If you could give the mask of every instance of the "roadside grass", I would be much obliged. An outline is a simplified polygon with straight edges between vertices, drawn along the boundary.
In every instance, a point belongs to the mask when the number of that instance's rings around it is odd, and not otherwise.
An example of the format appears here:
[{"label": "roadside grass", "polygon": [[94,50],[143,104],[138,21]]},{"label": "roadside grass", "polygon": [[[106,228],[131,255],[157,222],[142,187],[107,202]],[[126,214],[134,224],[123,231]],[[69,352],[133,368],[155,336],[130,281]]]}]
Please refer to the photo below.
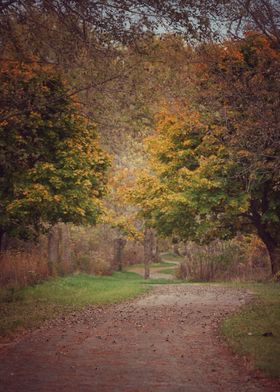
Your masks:
[{"label": "roadside grass", "polygon": [[[239,312],[231,316],[225,320],[221,328],[223,333],[232,349],[240,355],[248,357],[252,362],[255,368],[260,369],[268,375],[274,377],[280,377],[280,285],[267,283],[265,284],[239,284],[236,286],[247,288],[254,292],[258,297],[252,304],[244,306]],[[235,284],[230,285],[235,287]]]},{"label": "roadside grass", "polygon": [[45,320],[54,318],[58,316],[75,310],[79,310],[89,305],[108,304],[118,302],[132,298],[147,291],[149,287],[142,284],[143,280],[138,274],[130,272],[116,272],[111,276],[96,277],[84,274],[55,278],[35,286],[17,290],[0,290],[0,335],[4,336],[11,334],[16,331],[38,326]]}]

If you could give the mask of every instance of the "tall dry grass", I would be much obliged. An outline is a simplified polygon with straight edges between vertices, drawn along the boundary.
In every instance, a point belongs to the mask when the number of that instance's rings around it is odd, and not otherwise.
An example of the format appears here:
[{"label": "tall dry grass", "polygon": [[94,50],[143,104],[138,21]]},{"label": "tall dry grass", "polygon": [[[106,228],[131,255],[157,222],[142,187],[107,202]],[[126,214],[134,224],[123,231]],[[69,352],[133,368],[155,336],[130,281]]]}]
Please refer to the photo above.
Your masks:
[{"label": "tall dry grass", "polygon": [[48,278],[50,274],[46,254],[39,249],[36,248],[28,251],[18,250],[9,250],[0,253],[0,287],[16,287],[18,288],[35,284]]},{"label": "tall dry grass", "polygon": [[270,265],[267,251],[263,243],[255,236],[240,236],[231,240],[227,241],[216,240],[209,244],[201,246],[191,242],[186,244],[184,261],[180,265],[177,272],[177,277],[181,279],[186,279],[196,281],[227,281],[231,280],[244,281],[252,280],[257,281],[261,281],[267,279],[270,275]]}]

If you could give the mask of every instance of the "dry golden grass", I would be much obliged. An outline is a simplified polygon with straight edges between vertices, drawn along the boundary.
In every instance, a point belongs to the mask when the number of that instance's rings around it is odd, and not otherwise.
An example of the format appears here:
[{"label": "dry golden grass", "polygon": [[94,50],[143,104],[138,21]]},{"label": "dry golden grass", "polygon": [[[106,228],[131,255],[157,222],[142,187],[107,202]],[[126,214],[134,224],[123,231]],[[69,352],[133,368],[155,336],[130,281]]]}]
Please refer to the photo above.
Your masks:
[{"label": "dry golden grass", "polygon": [[36,248],[29,251],[13,251],[11,250],[0,253],[0,287],[24,287],[31,284],[32,285],[48,278],[49,276],[49,270],[46,255],[37,249]]}]

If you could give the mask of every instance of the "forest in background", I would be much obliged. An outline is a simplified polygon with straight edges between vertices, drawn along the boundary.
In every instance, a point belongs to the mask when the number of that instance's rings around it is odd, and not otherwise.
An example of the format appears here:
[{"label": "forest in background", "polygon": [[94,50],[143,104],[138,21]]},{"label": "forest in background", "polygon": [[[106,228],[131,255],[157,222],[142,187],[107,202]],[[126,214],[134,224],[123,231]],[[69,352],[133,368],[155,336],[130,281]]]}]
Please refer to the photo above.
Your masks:
[{"label": "forest in background", "polygon": [[159,261],[159,253],[171,249],[185,257],[177,277],[197,280],[252,279],[266,279],[279,273],[280,265],[279,90],[280,55],[279,6],[275,1],[220,1],[140,2],[50,1],[6,1],[1,4],[1,52],[0,141],[1,145],[0,184],[1,284],[8,286],[33,284],[50,276],[79,271],[107,275],[124,264]]}]

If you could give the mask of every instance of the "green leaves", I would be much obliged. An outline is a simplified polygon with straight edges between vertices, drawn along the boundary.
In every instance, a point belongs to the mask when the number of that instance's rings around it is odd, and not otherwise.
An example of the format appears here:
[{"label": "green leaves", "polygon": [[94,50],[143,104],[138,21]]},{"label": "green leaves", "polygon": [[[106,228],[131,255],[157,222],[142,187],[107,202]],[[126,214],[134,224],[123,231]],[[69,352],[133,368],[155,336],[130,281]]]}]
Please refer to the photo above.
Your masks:
[{"label": "green leaves", "polygon": [[[1,109],[1,116],[7,118],[2,121],[0,129],[1,157],[0,168],[1,214],[2,218],[1,230],[15,234],[28,235],[46,228],[47,224],[53,224],[59,221],[79,223],[95,223],[97,217],[100,212],[100,203],[98,199],[102,196],[105,190],[106,177],[105,173],[109,163],[108,156],[99,148],[95,127],[82,117],[74,104],[67,96],[67,90],[58,75],[48,68],[40,67],[36,64],[23,65],[15,62],[3,64],[0,74],[1,89],[0,100],[9,103]],[[16,96],[14,101],[12,94]]]},{"label": "green leaves", "polygon": [[[262,35],[255,33],[248,33],[242,41],[229,41],[221,45],[208,45],[198,55],[197,73],[197,89],[192,102],[187,100],[173,103],[170,107],[164,106],[158,115],[155,134],[146,140],[150,163],[150,181],[145,180],[143,172],[139,177],[134,190],[135,198],[143,216],[163,234],[179,236],[183,239],[190,239],[200,242],[208,242],[218,237],[228,238],[239,232],[257,232],[266,245],[273,261],[273,249],[280,244],[279,142],[279,80],[280,52]],[[272,265],[275,272],[280,267],[279,260]],[[201,84],[200,77],[204,78]]]}]

